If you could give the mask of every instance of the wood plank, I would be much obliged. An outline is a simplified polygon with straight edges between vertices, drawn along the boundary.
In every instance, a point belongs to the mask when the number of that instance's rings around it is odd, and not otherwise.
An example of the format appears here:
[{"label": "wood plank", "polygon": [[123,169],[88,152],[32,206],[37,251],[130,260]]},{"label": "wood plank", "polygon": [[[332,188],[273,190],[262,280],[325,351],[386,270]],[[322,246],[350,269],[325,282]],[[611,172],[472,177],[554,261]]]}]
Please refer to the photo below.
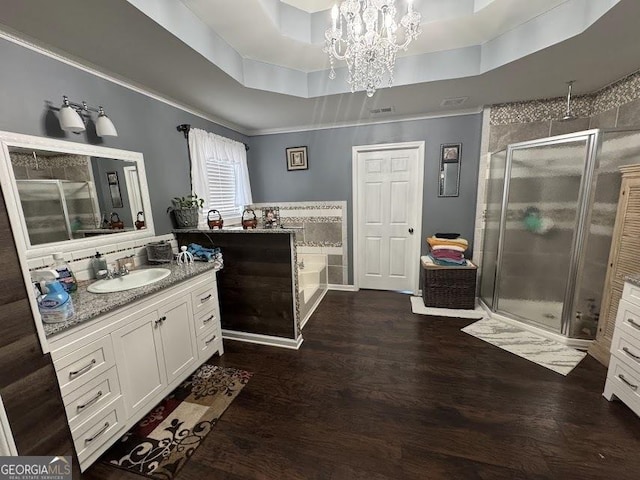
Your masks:
[{"label": "wood plank", "polygon": [[[390,292],[329,292],[305,327],[305,343],[295,351],[226,340],[224,356],[211,358],[210,363],[253,371],[254,375],[176,478],[185,480],[207,478],[242,480],[258,479],[373,480],[429,480],[480,479],[486,480],[635,479],[640,468],[640,419],[620,402],[608,402],[601,396],[607,369],[588,356],[566,378],[459,331],[473,320],[412,315],[408,296]],[[87,479],[137,478],[123,471],[96,464],[85,473]]]},{"label": "wood plank", "polygon": [[201,233],[176,233],[179,245],[196,243],[206,246],[216,246],[222,249],[225,267],[218,275],[218,286],[222,328],[234,331],[252,333],[289,338],[296,338],[292,269],[290,233],[221,233],[214,230]]}]

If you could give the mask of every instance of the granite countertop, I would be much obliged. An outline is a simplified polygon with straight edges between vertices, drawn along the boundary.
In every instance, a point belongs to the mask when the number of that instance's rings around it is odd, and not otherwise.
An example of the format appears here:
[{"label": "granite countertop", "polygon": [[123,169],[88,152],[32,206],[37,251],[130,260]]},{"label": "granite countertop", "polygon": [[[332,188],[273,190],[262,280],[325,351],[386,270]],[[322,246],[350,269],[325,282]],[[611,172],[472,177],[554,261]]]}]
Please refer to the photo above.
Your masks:
[{"label": "granite countertop", "polygon": [[[137,288],[118,292],[103,294],[88,293],[87,288],[93,281],[79,282],[77,291],[71,294],[75,310],[75,314],[71,320],[59,323],[43,323],[45,334],[49,337],[67,330],[77,325],[114,310],[135,301],[155,293],[210,270],[217,270],[214,263],[202,262],[196,262],[190,267],[179,266],[173,263],[156,266],[171,270],[171,274],[165,278],[152,284]],[[137,269],[152,268],[154,266],[144,266]]]},{"label": "granite countertop", "polygon": [[285,233],[290,234],[296,234],[302,227],[282,228],[279,227],[275,228],[263,228],[249,229],[245,230],[241,227],[232,226],[234,227],[226,227],[222,229],[174,229],[172,233],[203,233],[207,234],[236,233],[243,233],[258,234],[262,233],[271,234]]},{"label": "granite countertop", "polygon": [[634,275],[629,275],[625,277],[625,281],[630,283],[637,287],[640,287],[640,274],[632,274]]}]

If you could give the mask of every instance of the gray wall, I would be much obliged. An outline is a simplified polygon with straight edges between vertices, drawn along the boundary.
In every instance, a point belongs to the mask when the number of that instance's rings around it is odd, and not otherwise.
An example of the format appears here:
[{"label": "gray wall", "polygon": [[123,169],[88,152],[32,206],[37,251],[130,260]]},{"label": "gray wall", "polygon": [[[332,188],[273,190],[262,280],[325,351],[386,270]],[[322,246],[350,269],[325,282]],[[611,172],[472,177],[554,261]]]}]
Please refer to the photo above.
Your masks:
[{"label": "gray wall", "polygon": [[[474,231],[478,167],[480,150],[481,124],[481,114],[468,115],[371,125],[252,137],[249,140],[252,161],[248,162],[254,202],[324,201],[341,200],[348,202],[348,238],[352,239],[352,146],[425,140],[426,144],[422,234],[422,238],[439,231],[450,231],[459,232],[472,243]],[[442,143],[462,143],[462,153],[459,198],[438,198],[438,160]],[[308,146],[309,170],[287,172],[284,149],[296,146]],[[349,283],[353,282],[353,252],[351,240],[349,240]],[[423,242],[423,254],[427,252],[426,242]]]},{"label": "gray wall", "polygon": [[[82,143],[87,143],[140,152],[144,155],[156,232],[160,234],[168,233],[172,228],[170,219],[166,212],[172,197],[188,194],[190,190],[190,174],[187,145],[182,133],[176,132],[176,125],[186,123],[246,143],[248,138],[236,132],[63,63],[0,38],[0,57],[3,63],[0,78],[0,130],[32,135],[52,137]],[[94,127],[79,135],[64,132],[60,130],[55,111],[50,111],[47,101],[54,107],[60,107],[63,93],[76,102],[86,101],[91,106],[103,105],[118,131],[118,137],[96,137]]]}]

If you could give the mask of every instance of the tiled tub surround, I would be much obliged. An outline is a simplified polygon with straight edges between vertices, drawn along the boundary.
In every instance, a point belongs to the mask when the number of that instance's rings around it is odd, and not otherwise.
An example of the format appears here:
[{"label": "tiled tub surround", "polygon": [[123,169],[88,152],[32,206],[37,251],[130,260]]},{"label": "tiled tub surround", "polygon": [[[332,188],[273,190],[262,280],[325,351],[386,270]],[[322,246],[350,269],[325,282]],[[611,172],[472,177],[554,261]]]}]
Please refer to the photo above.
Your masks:
[{"label": "tiled tub surround", "polygon": [[320,201],[318,202],[281,202],[257,203],[252,206],[256,211],[257,216],[260,217],[260,208],[278,207],[282,226],[300,227],[297,231],[296,238],[297,254],[323,254],[328,256],[328,281],[330,285],[348,285],[348,266],[347,211],[347,201]]},{"label": "tiled tub surround", "polygon": [[[71,294],[75,310],[75,314],[72,319],[61,323],[44,324],[44,328],[47,338],[112,311],[176,284],[210,270],[214,270],[214,264],[205,262],[195,262],[192,266],[183,266],[173,263],[160,266],[171,270],[171,274],[167,277],[150,285],[124,291],[105,294],[96,294],[88,292],[87,288],[92,282],[81,282],[78,286],[78,290]],[[145,266],[144,268],[153,268],[153,266]]]}]

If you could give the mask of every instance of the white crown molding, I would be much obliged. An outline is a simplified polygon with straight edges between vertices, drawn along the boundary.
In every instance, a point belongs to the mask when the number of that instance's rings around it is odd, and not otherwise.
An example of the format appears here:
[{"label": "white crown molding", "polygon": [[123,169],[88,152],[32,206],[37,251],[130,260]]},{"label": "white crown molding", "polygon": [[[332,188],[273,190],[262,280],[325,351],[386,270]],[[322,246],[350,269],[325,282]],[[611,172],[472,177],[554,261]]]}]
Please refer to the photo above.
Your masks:
[{"label": "white crown molding", "polygon": [[99,69],[95,66],[83,61],[73,58],[68,54],[63,54],[56,51],[53,47],[40,45],[26,38],[5,25],[0,24],[0,38],[38,53],[85,72],[123,87],[178,109],[242,134],[247,135],[247,131],[244,127],[217,117],[207,114],[194,108],[124,79],[113,73],[108,73]]},{"label": "white crown molding", "polygon": [[476,108],[421,115],[406,116],[367,121],[349,122],[330,124],[309,125],[292,128],[285,128],[263,129],[250,130],[247,135],[251,137],[255,136],[270,135],[311,131],[365,126],[381,124],[405,122],[421,120],[478,114],[483,111],[483,107],[481,106]]}]

